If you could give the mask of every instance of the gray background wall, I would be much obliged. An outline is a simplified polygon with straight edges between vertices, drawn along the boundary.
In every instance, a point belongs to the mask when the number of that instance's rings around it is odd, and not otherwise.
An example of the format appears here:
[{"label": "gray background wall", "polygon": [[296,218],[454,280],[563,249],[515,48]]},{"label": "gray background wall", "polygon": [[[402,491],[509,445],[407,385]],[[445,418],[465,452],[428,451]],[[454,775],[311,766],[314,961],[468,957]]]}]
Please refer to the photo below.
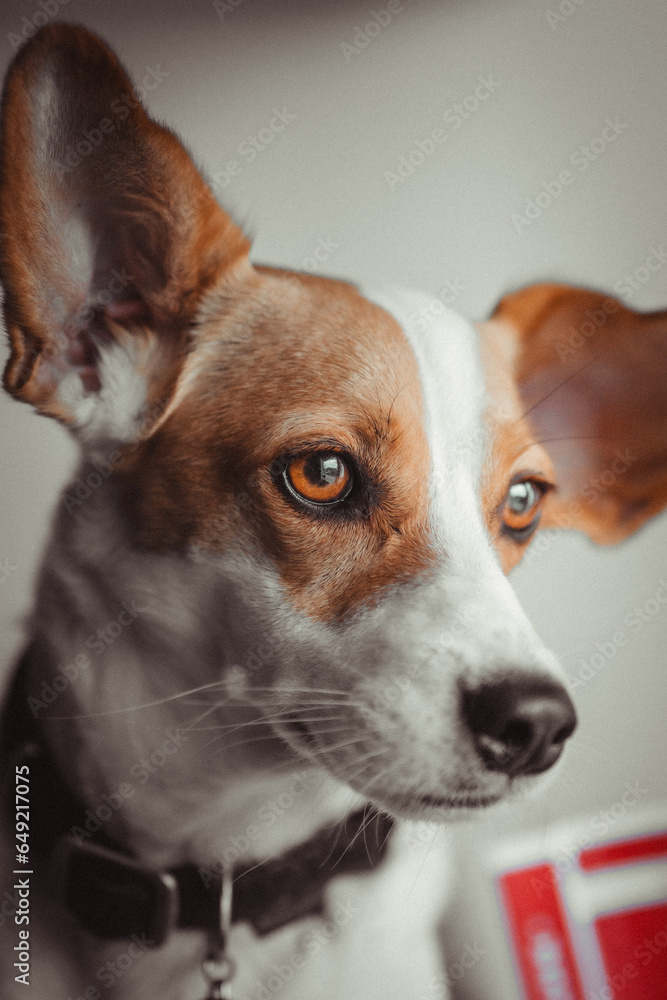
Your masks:
[{"label": "gray background wall", "polygon": [[[534,2],[403,0],[390,22],[365,45],[351,52],[357,33],[387,3],[312,3],[221,0],[217,9],[208,1],[68,0],[58,16],[90,26],[109,40],[139,82],[153,69],[148,107],[179,132],[209,175],[218,176],[218,196],[254,236],[254,260],[306,269],[321,240],[330,247],[320,270],[358,281],[403,283],[447,296],[461,313],[482,319],[503,291],[534,280],[555,279],[617,291],[625,275],[638,275],[626,301],[642,310],[667,306],[667,265],[650,272],[644,267],[651,251],[667,248],[667,190],[664,182],[667,6],[645,0],[538,0]],[[628,782],[642,782],[644,802],[659,801],[666,787],[667,611],[662,608],[588,681],[573,691],[582,721],[557,782],[541,801],[488,820],[478,837],[546,824],[615,803]],[[667,517],[662,517],[619,548],[601,550],[574,533],[546,535],[512,579],[538,630],[559,655],[572,677],[618,629],[624,616],[653,597],[666,575]],[[0,662],[8,665],[18,647],[36,566],[57,494],[73,467],[74,449],[62,429],[2,397],[1,410]],[[385,176],[460,103],[474,92],[481,76],[493,80],[493,92],[403,182],[390,184]],[[5,0],[0,17],[0,64],[13,55],[12,38],[43,18],[36,0]],[[566,167],[575,178],[530,225],[516,225],[512,218]],[[295,118],[248,163],[238,146],[268,124],[276,107]],[[604,129],[607,118],[621,123],[619,136],[582,171],[569,160]],[[240,172],[226,184],[222,172],[231,158],[240,162]]]}]

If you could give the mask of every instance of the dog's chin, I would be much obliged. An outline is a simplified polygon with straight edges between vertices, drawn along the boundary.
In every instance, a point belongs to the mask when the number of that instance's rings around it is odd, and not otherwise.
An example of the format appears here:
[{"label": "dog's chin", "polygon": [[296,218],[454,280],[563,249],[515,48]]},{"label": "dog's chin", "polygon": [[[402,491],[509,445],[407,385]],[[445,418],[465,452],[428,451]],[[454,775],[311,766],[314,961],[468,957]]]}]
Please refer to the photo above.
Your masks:
[{"label": "dog's chin", "polygon": [[300,759],[323,768],[339,781],[346,784],[378,808],[398,819],[443,823],[471,817],[505,800],[510,790],[507,786],[491,793],[481,788],[449,791],[428,794],[417,791],[398,794],[394,791],[378,787],[374,782],[362,781],[347,773],[349,762],[342,762],[338,767],[334,755],[319,746],[316,736],[305,724],[294,720],[280,727],[280,735]]},{"label": "dog's chin", "polygon": [[488,809],[503,801],[505,795],[486,795],[471,793],[460,795],[456,794],[437,796],[414,794],[404,794],[399,797],[389,794],[376,793],[369,797],[374,805],[398,819],[423,822],[444,823],[470,818],[484,810]]},{"label": "dog's chin", "polygon": [[398,818],[442,823],[471,818],[492,807],[529,801],[539,796],[554,782],[561,761],[548,772],[540,774],[504,779],[501,786],[492,792],[484,788],[481,781],[479,789],[469,788],[436,794],[404,793],[399,796],[392,792],[374,787],[366,790],[366,796],[378,806]]}]

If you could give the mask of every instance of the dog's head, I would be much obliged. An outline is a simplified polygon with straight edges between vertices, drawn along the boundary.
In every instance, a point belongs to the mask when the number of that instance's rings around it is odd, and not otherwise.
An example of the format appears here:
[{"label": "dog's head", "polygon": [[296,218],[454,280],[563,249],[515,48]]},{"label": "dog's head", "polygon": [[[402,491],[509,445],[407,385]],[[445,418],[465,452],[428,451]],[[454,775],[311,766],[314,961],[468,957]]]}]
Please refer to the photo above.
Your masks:
[{"label": "dog's head", "polygon": [[667,396],[664,391],[665,316],[637,314],[597,293],[544,284],[508,296],[478,331],[428,297],[410,293],[364,294],[342,282],[251,265],[248,240],[218,204],[177,138],[148,117],[114,55],[85,29],[57,25],[44,29],[16,56],[4,92],[1,156],[2,276],[12,354],[4,378],[9,392],[72,428],[89,462],[108,465],[130,529],[134,566],[158,553],[179,561],[206,611],[210,662],[201,682],[225,679],[230,696],[252,704],[301,760],[311,760],[394,813],[413,816],[486,805],[530,784],[557,759],[576,719],[556,662],[535,635],[506,579],[539,526],[579,527],[600,542],[619,541],[667,502]]}]

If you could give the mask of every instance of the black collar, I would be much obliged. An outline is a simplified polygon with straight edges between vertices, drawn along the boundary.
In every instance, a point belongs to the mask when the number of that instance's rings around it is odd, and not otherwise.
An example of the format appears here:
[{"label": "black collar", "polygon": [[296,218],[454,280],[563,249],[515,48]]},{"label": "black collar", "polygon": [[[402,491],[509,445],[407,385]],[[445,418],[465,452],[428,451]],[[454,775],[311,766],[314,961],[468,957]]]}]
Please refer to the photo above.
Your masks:
[{"label": "black collar", "polygon": [[[2,759],[9,763],[6,813],[14,819],[15,781],[28,776],[29,820],[29,863],[16,868],[38,872],[50,880],[59,898],[87,931],[102,938],[140,938],[149,946],[159,946],[174,928],[195,928],[213,932],[219,929],[223,871],[203,869],[190,863],[164,872],[145,868],[100,830],[85,839],[71,832],[84,826],[86,806],[68,787],[36,719],[28,709],[27,669],[38,653],[30,646],[19,664],[4,715],[1,733]],[[260,864],[246,862],[224,876],[233,880],[232,922],[249,922],[259,934],[265,934],[302,917],[323,911],[324,888],[334,876],[372,870],[384,857],[393,820],[379,813],[369,824],[365,810],[360,810],[335,827],[328,827],[280,857]]]}]

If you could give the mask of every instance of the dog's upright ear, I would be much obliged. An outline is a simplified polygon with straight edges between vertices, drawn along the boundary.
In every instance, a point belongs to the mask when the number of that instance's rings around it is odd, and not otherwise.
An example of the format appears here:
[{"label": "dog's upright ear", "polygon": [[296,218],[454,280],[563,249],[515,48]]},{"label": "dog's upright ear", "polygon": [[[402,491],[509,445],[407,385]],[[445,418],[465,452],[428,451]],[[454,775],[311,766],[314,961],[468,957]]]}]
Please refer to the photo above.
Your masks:
[{"label": "dog's upright ear", "polygon": [[11,394],[80,431],[83,440],[102,435],[122,439],[134,434],[128,410],[155,411],[170,392],[187,347],[187,332],[206,290],[248,269],[248,241],[219,205],[176,136],[149,118],[116,56],[94,35],[79,26],[56,24],[41,29],[18,54],[10,68],[3,95],[0,153],[0,273],[5,295],[5,318],[12,351],[5,373],[5,386]]},{"label": "dog's upright ear", "polygon": [[514,359],[514,379],[530,429],[548,453],[556,470],[557,488],[548,497],[542,525],[577,528],[602,544],[620,541],[667,505],[667,312],[637,313],[604,294],[562,285],[543,284],[529,287],[502,298],[491,319],[513,330],[517,340]]}]

